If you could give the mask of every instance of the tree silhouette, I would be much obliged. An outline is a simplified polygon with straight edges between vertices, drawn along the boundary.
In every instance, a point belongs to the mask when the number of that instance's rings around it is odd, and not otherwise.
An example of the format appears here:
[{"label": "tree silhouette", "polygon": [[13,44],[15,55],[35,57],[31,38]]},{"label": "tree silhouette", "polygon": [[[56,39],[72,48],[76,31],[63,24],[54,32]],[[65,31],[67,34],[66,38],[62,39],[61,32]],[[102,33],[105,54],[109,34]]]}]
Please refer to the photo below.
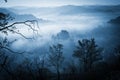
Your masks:
[{"label": "tree silhouette", "polygon": [[115,54],[118,58],[120,62],[120,45],[118,45],[115,49]]},{"label": "tree silhouette", "polygon": [[[31,26],[33,25],[38,22],[35,20],[28,20],[21,22],[15,22],[11,24],[8,23],[13,20],[15,19],[8,14],[2,13],[0,13],[0,32],[6,34],[7,36],[9,31],[10,32],[18,34],[27,39],[30,39],[28,38],[23,34],[19,32],[20,31],[16,29],[18,29],[16,25],[21,24],[23,24],[29,28],[34,32],[38,30],[35,29],[35,26]],[[17,30],[17,31],[16,32],[16,30]]]},{"label": "tree silhouette", "polygon": [[117,66],[120,70],[120,45],[116,46],[116,48],[114,49],[114,53],[116,61],[117,62],[113,62],[116,64],[116,68]]},{"label": "tree silhouette", "polygon": [[60,67],[61,67],[64,60],[62,49],[63,49],[63,45],[61,44],[56,44],[58,45],[54,45],[50,47],[50,53],[48,57],[48,59],[50,63],[55,69],[57,73],[57,79],[60,80]]},{"label": "tree silhouette", "polygon": [[64,69],[64,74],[68,74],[64,76],[65,80],[80,80],[77,78],[77,74],[79,70],[76,64],[75,65],[75,61],[71,59],[71,61],[70,59],[68,63],[65,64],[67,65]]},{"label": "tree silhouette", "polygon": [[34,59],[34,65],[36,66],[37,72],[36,72],[38,75],[38,79],[43,80],[47,80],[48,78],[51,74],[50,70],[46,67],[46,60],[45,62],[46,55],[41,55],[43,56],[37,57]]},{"label": "tree silhouette", "polygon": [[79,44],[77,47],[77,48],[74,52],[73,56],[79,58],[79,60],[83,63],[84,71],[90,71],[92,69],[92,65],[96,62],[102,60],[101,54],[103,50],[103,49],[98,47],[98,44],[97,46],[94,39],[87,40],[89,39],[84,39],[82,40],[78,40],[78,44]]},{"label": "tree silhouette", "polygon": [[[35,20],[28,20],[21,22],[13,22],[15,23],[9,22],[15,19],[8,14],[2,13],[0,13],[0,34],[2,34],[2,33],[6,35],[10,34],[7,32],[10,32],[21,35],[23,37],[26,39],[31,39],[29,38],[28,38],[24,35],[18,31],[17,25],[19,24],[23,24],[27,26],[29,28],[34,31],[37,31],[33,28],[35,27],[30,24],[33,24],[37,21]],[[3,72],[3,70],[8,74],[13,77],[14,77],[13,73],[11,72],[10,65],[8,65],[9,60],[9,56],[6,55],[9,53],[20,53],[20,54],[25,52],[16,52],[11,49],[10,46],[14,41],[10,42],[7,38],[8,37],[4,38],[2,37],[4,36],[0,37],[0,72]]]}]

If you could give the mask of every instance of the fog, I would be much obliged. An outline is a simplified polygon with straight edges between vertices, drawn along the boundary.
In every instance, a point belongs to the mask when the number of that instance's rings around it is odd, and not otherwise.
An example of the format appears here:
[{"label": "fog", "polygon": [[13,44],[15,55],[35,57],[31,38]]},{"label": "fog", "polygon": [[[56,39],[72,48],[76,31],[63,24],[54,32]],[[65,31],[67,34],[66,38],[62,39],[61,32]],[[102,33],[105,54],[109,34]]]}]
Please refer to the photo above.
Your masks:
[{"label": "fog", "polygon": [[[74,49],[77,44],[77,41],[81,39],[86,39],[95,38],[96,41],[99,46],[104,47],[108,45],[109,43],[115,39],[114,36],[117,36],[116,39],[117,39],[116,43],[118,43],[119,42],[117,38],[118,38],[117,34],[113,34],[111,35],[112,30],[117,30],[112,28],[112,27],[116,26],[109,23],[108,23],[110,20],[115,18],[118,17],[120,12],[118,10],[120,9],[116,7],[118,6],[77,6],[67,5],[69,6],[53,7],[48,7],[32,8],[32,9],[28,7],[12,7],[8,8],[9,11],[7,12],[11,12],[13,16],[17,16],[17,18],[15,18],[15,21],[19,20],[21,21],[28,18],[29,19],[36,19],[38,20],[38,24],[34,24],[35,27],[34,27],[37,31],[34,32],[24,25],[16,25],[20,33],[22,33],[25,37],[29,38],[33,38],[31,39],[26,39],[20,35],[18,34],[11,34],[10,32],[8,36],[7,34],[7,38],[12,41],[12,40],[16,40],[12,45],[11,47],[15,50],[18,51],[24,51],[32,53],[36,53],[36,55],[42,54],[44,53],[48,53],[49,46],[53,45],[54,44],[60,43],[64,45],[64,53],[66,56],[67,57],[69,52],[72,55]],[[69,38],[67,39],[56,39],[53,37],[57,37],[57,33],[58,35],[63,29],[69,33]],[[115,9],[114,13],[109,12],[109,10],[112,10]],[[114,42],[109,46],[113,46],[114,48]],[[25,19],[25,15],[27,16]]]},{"label": "fog", "polygon": [[[73,80],[77,79],[82,80],[89,80],[89,77],[91,80],[113,80],[109,78],[117,79],[119,75],[116,73],[120,73],[120,53],[119,49],[120,41],[120,5],[85,5],[81,6],[73,5],[64,5],[66,6],[43,7],[28,7],[24,6],[10,7],[4,7],[0,8],[0,65],[0,79],[3,80],[38,80],[36,79],[45,80]],[[10,25],[15,23],[15,22],[19,23],[4,29],[3,28]],[[9,16],[9,15],[13,17],[13,19],[9,19],[3,18]],[[8,23],[3,21],[8,20]],[[34,22],[28,22],[32,20]],[[115,75],[111,74],[115,73]]]}]

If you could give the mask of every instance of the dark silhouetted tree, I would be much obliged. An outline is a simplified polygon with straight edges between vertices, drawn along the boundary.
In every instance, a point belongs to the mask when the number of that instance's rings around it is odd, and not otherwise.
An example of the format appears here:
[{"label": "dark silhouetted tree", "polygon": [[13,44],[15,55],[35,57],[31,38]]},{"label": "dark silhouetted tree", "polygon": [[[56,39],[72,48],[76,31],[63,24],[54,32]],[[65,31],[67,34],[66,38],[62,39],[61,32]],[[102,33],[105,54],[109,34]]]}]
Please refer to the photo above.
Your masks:
[{"label": "dark silhouetted tree", "polygon": [[35,64],[37,71],[36,73],[38,74],[38,79],[43,80],[47,80],[50,75],[51,77],[51,71],[46,67],[46,63],[48,63],[44,60],[46,59],[46,55],[45,55],[38,57],[34,59],[34,64],[35,62],[34,66]]},{"label": "dark silhouetted tree", "polygon": [[120,68],[120,45],[116,46],[116,48],[114,50],[115,59],[116,59],[114,63],[115,63],[116,67],[118,67],[119,70]]},{"label": "dark silhouetted tree", "polygon": [[69,71],[66,71],[70,74],[72,74],[72,75],[76,74],[78,70],[74,60],[70,60],[72,61],[68,62],[67,69],[65,69]]},{"label": "dark silhouetted tree", "polygon": [[68,75],[64,76],[65,78],[65,80],[78,80],[78,78],[76,77],[79,70],[78,69],[77,65],[76,65],[74,60],[69,60],[69,62],[65,64],[67,65],[64,69],[64,73]]},{"label": "dark silhouetted tree", "polygon": [[89,39],[84,39],[82,40],[78,40],[78,44],[79,44],[77,47],[77,48],[74,52],[73,56],[79,58],[79,59],[83,64],[84,71],[90,71],[92,68],[92,66],[94,63],[99,61],[103,59],[102,58],[101,54],[103,51],[103,49],[99,47],[98,48],[98,44],[97,46],[94,39],[87,40]]},{"label": "dark silhouetted tree", "polygon": [[57,79],[60,80],[60,69],[64,60],[62,49],[63,49],[63,45],[61,44],[56,44],[58,45],[54,45],[50,47],[50,52],[48,58],[49,61],[52,67],[53,66],[54,67],[57,73]]},{"label": "dark silhouetted tree", "polygon": [[27,39],[28,39],[24,34],[20,33],[18,28],[17,27],[18,24],[23,24],[29,28],[34,32],[38,31],[34,28],[36,27],[31,25],[33,25],[38,22],[35,20],[28,20],[21,22],[15,22],[11,24],[9,24],[10,22],[11,21],[15,19],[8,14],[2,13],[0,13],[0,32],[8,35],[8,32],[10,32],[18,34]]},{"label": "dark silhouetted tree", "polygon": [[[8,35],[9,33],[10,32],[21,35],[23,37],[26,39],[30,39],[28,38],[17,30],[19,30],[19,28],[17,28],[18,23],[19,24],[23,24],[27,26],[29,28],[34,31],[37,31],[33,28],[35,28],[35,26],[30,25],[33,24],[37,21],[35,20],[29,20],[21,22],[9,22],[15,19],[8,14],[2,13],[0,13],[0,34],[4,33],[2,34],[4,35]],[[4,70],[8,74],[13,77],[14,77],[13,73],[11,72],[10,65],[9,66],[7,62],[9,62],[9,56],[7,56],[7,54],[12,53],[18,53],[20,52],[16,52],[11,49],[10,46],[14,41],[10,42],[7,38],[3,39],[1,38],[3,37],[1,34],[2,37],[0,37],[0,72]],[[24,53],[23,51],[22,53]]]},{"label": "dark silhouetted tree", "polygon": [[120,45],[118,45],[115,49],[115,54],[118,58],[120,62]]}]

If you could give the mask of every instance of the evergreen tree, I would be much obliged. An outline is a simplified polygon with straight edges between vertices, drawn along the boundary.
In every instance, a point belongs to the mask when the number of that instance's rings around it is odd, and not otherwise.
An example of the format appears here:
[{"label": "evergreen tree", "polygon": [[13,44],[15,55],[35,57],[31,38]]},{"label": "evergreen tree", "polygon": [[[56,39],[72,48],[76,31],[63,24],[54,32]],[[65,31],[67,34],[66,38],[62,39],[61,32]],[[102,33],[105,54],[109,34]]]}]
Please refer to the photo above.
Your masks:
[{"label": "evergreen tree", "polygon": [[84,39],[82,40],[78,40],[78,44],[79,44],[77,47],[77,48],[74,52],[73,56],[79,58],[80,62],[82,62],[83,63],[84,71],[88,71],[92,69],[92,65],[96,62],[102,60],[101,54],[103,50],[102,48],[98,47],[98,44],[97,46],[94,39],[87,40],[89,39]]}]

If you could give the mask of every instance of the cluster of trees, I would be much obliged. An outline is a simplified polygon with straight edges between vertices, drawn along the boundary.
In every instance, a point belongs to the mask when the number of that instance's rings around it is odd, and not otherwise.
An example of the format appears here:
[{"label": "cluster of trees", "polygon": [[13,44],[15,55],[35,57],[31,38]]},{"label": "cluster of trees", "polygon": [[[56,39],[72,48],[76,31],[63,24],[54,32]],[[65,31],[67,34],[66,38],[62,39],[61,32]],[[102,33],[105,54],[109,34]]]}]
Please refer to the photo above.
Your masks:
[{"label": "cluster of trees", "polygon": [[[96,45],[95,40],[93,39],[87,40],[89,39],[85,39],[81,40],[78,40],[78,46],[76,46],[76,48],[73,53],[73,57],[75,58],[73,61],[69,60],[68,64],[64,63],[65,59],[64,54],[63,56],[64,51],[63,50],[64,46],[62,44],[58,44],[50,46],[48,55],[46,56],[41,56],[41,58],[34,58],[34,60],[32,61],[26,58],[22,63],[18,64],[11,62],[15,60],[14,58],[9,56],[11,54],[7,55],[6,54],[6,50],[2,50],[4,49],[1,47],[0,48],[0,78],[3,80],[9,80],[7,79],[14,80],[91,80],[119,80],[120,72],[120,50],[118,45],[114,50],[114,52],[116,60],[112,63],[110,63],[104,60],[103,56],[102,58],[103,49]],[[0,44],[5,45],[6,45],[7,47],[8,43],[7,39],[2,39],[4,40],[0,42]],[[11,49],[10,51],[9,48],[7,53],[10,53]],[[78,63],[79,65],[79,66],[77,65]],[[23,55],[25,54],[20,54]],[[11,53],[13,53],[12,51]]]},{"label": "cluster of trees", "polygon": [[[18,54],[18,52],[14,52],[14,51],[10,49],[10,44],[12,44],[13,43],[6,39],[8,38],[1,38],[0,43],[0,79],[3,80],[45,80],[119,80],[120,72],[120,46],[117,46],[114,50],[115,60],[113,63],[109,63],[103,59],[102,54],[104,54],[104,50],[97,45],[96,44],[95,39],[88,39],[78,40],[78,46],[76,46],[76,48],[73,53],[73,57],[76,59],[71,62],[69,60],[69,64],[64,64],[65,58],[63,54],[64,52],[63,50],[64,46],[62,44],[58,44],[50,46],[48,55],[47,56],[43,56],[42,59],[36,58],[32,61],[28,60],[30,59],[25,59],[22,63],[18,64],[17,63],[13,63],[14,59],[14,58],[10,56],[10,53],[14,53]],[[22,22],[16,22],[9,25],[9,20],[13,20],[13,19],[10,15],[2,13],[0,13],[0,33],[7,34],[10,32],[18,34],[26,38],[22,33],[18,32],[16,32],[17,27],[14,25],[19,24],[24,24],[31,28],[34,31],[33,27],[27,23],[30,22],[34,22],[34,20],[29,20]],[[79,64],[79,66],[75,65],[78,64]],[[23,55],[25,54],[20,54]]]}]

